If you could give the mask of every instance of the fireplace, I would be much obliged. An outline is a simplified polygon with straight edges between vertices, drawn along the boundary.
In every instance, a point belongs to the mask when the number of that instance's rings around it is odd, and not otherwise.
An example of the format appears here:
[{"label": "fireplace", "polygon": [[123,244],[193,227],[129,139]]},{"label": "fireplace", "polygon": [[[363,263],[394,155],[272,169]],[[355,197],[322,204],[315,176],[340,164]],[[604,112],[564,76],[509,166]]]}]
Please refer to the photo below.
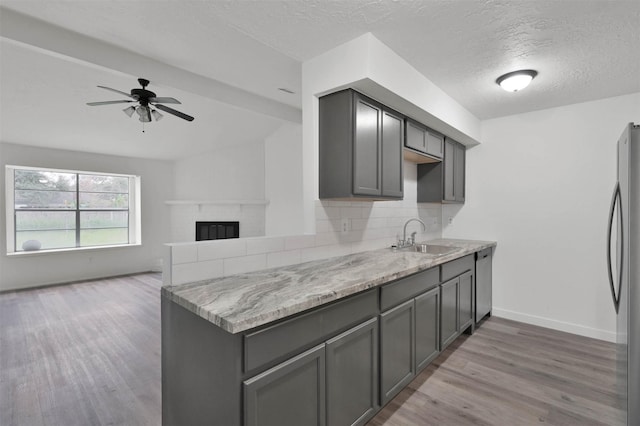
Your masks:
[{"label": "fireplace", "polygon": [[239,238],[239,221],[211,222],[198,221],[196,224],[196,241],[223,239],[235,238]]}]

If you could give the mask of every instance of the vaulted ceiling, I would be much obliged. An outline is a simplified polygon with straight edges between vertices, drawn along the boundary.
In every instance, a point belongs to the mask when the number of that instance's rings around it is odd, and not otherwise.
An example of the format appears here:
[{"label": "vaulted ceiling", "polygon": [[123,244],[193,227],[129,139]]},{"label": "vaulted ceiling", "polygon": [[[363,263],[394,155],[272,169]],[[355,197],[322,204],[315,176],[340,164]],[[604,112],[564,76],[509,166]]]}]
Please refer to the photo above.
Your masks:
[{"label": "vaulted ceiling", "polygon": [[[0,1],[0,141],[153,158],[174,159],[196,154],[225,145],[260,140],[275,130],[283,121],[300,121],[301,62],[369,31],[481,120],[490,118],[640,91],[640,1],[487,0],[483,1],[300,0],[130,1]],[[145,126],[144,135],[140,122],[123,114],[120,105],[88,107],[85,102],[119,99],[118,95],[95,87],[101,84],[127,92],[137,85],[138,76],[152,80],[149,90],[183,101],[175,108],[196,117],[192,124],[171,116]],[[516,94],[503,92],[494,82],[500,74],[520,68],[535,68],[540,74],[528,89]]]}]

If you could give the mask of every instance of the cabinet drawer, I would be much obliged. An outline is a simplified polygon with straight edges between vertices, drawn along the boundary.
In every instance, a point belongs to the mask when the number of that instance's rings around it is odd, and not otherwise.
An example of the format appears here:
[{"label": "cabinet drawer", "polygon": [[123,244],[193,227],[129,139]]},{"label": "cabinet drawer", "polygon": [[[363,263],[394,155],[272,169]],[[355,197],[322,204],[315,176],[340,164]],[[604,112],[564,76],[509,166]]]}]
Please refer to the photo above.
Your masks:
[{"label": "cabinet drawer", "polygon": [[490,247],[488,248],[487,248],[478,252],[477,253],[477,259],[481,259],[486,257],[491,256],[492,252],[492,248]]},{"label": "cabinet drawer", "polygon": [[382,286],[380,290],[380,306],[382,312],[390,308],[414,297],[438,285],[439,283],[439,269],[436,267],[431,269],[406,277],[389,284]]},{"label": "cabinet drawer", "polygon": [[244,340],[244,371],[246,372],[304,349],[317,342],[328,339],[337,333],[375,316],[378,312],[377,299],[377,289],[371,289],[366,292],[318,309],[252,333],[245,335]]},{"label": "cabinet drawer", "polygon": [[475,263],[474,262],[474,256],[475,255],[471,254],[461,258],[441,265],[441,281],[446,281],[459,275],[463,273],[468,270],[474,270]]}]

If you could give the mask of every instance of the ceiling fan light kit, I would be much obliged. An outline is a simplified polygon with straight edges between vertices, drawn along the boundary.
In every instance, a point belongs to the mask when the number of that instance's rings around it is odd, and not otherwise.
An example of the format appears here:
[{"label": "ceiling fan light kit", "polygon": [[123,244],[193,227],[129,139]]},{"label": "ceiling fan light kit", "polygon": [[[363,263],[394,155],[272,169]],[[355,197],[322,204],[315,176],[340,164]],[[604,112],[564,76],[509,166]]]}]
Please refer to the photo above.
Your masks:
[{"label": "ceiling fan light kit", "polygon": [[155,121],[157,121],[161,120],[164,116],[156,110],[152,110],[151,113]]},{"label": "ceiling fan light kit", "polygon": [[122,110],[127,116],[132,117],[132,116],[136,109],[132,106],[130,106]]},{"label": "ceiling fan light kit", "polygon": [[520,70],[508,73],[501,76],[495,82],[506,91],[511,92],[516,92],[521,90],[527,87],[530,83],[537,75],[537,71],[528,69],[530,70]]},{"label": "ceiling fan light kit", "polygon": [[131,90],[129,94],[122,91],[104,86],[97,87],[117,93],[132,98],[125,100],[94,102],[86,103],[91,106],[138,102],[138,106],[130,106],[122,110],[127,116],[132,117],[134,112],[138,113],[140,121],[144,123],[151,122],[152,118],[158,121],[165,116],[150,106],[153,106],[160,110],[188,121],[193,121],[194,117],[188,115],[162,104],[168,103],[171,104],[182,104],[177,100],[170,97],[157,97],[155,93],[146,89],[150,81],[139,77],[138,81],[142,88],[135,88]]}]

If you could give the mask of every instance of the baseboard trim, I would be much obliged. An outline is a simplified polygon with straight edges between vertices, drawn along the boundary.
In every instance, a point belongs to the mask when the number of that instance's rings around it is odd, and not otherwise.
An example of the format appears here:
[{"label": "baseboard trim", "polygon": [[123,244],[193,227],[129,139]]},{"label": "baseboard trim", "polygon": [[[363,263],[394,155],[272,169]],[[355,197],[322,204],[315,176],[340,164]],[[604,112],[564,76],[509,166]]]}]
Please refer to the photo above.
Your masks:
[{"label": "baseboard trim", "polygon": [[139,271],[129,272],[115,275],[91,277],[69,281],[46,283],[23,287],[19,287],[3,289],[0,289],[0,295],[8,293],[43,289],[53,287],[69,285],[113,278],[117,278],[159,272],[151,270],[143,270]]},{"label": "baseboard trim", "polygon": [[552,329],[601,340],[615,343],[616,339],[616,333],[604,330],[596,329],[580,325],[551,319],[493,307],[492,311],[492,315],[503,318],[530,324]]}]

